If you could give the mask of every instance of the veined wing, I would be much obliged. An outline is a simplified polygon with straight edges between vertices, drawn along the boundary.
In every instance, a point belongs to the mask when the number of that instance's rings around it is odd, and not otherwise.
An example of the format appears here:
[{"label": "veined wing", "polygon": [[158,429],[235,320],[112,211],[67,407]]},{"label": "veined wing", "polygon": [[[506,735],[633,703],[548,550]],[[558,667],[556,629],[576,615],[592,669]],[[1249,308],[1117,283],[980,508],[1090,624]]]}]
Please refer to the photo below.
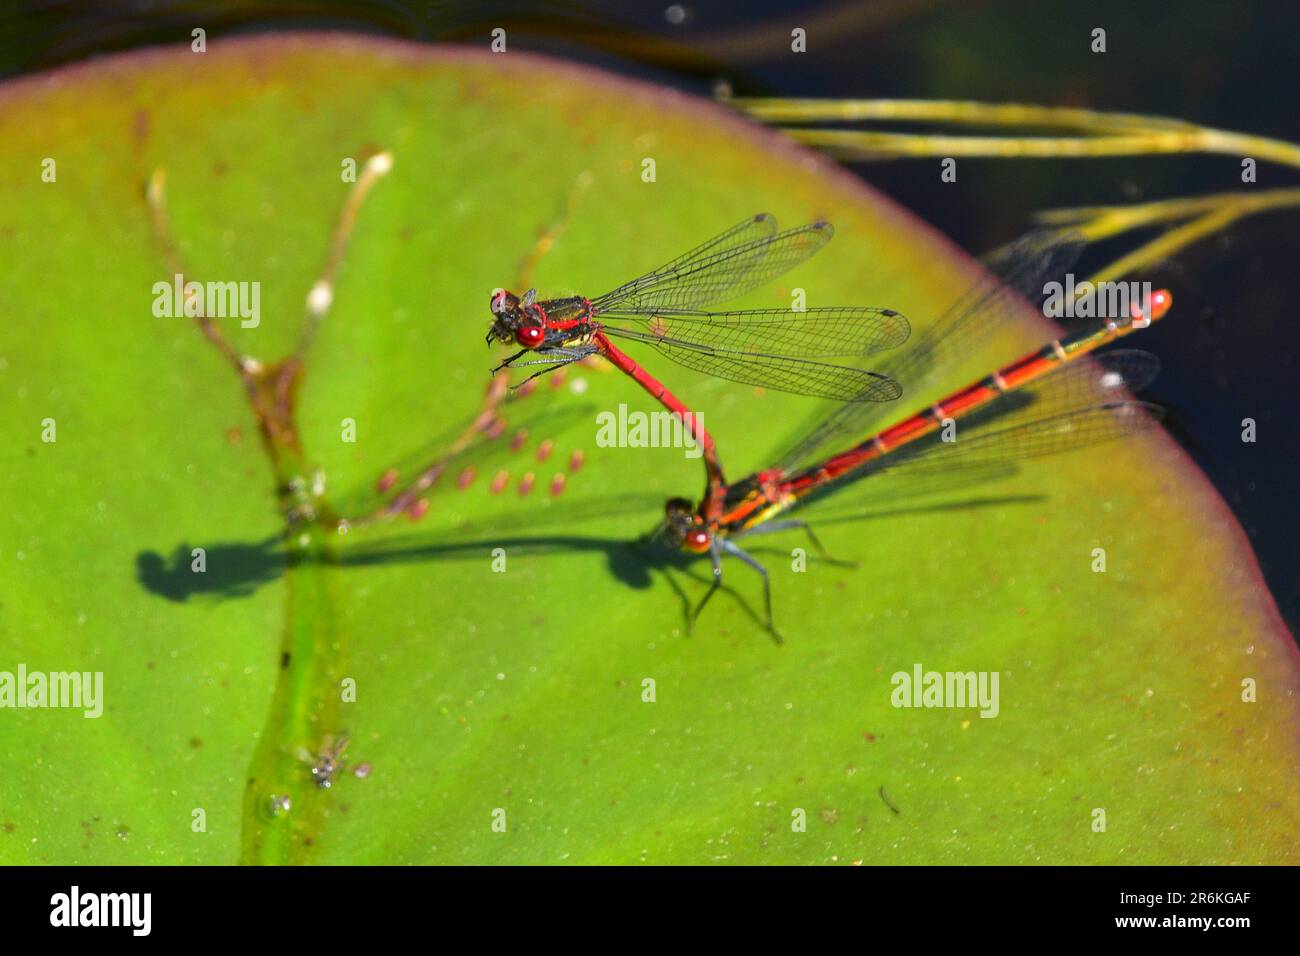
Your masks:
[{"label": "veined wing", "polygon": [[905,317],[892,310],[869,307],[826,307],[796,311],[788,309],[763,309],[716,312],[673,310],[615,318],[626,325],[605,324],[608,333],[654,344],[658,339],[670,338],[704,347],[739,353],[760,353],[797,357],[863,356],[898,347],[910,335],[910,325]]},{"label": "veined wing", "polygon": [[887,455],[877,467],[865,470],[893,472],[905,469],[908,475],[931,474],[975,467],[982,468],[1052,455],[1123,437],[1155,426],[1164,415],[1161,406],[1141,401],[1127,400],[1069,411],[1012,425],[998,426],[950,444],[932,441],[930,436],[915,445],[942,445],[930,454],[922,454],[922,448],[909,449],[892,462]]},{"label": "veined wing", "polygon": [[686,367],[735,382],[781,391],[854,403],[893,401],[902,394],[901,386],[888,376],[857,368],[820,362],[807,358],[747,350],[743,351],[629,329],[616,329],[606,328],[606,333],[646,343],[671,360]]},{"label": "veined wing", "polygon": [[777,219],[769,213],[760,213],[750,217],[649,273],[655,275],[674,269],[710,255],[718,255],[732,249],[770,238],[777,233]]},{"label": "veined wing", "polygon": [[[910,394],[924,394],[972,354],[986,338],[1017,315],[1025,297],[1036,302],[1043,290],[1043,283],[1067,270],[1077,259],[1085,243],[1077,234],[1037,229],[989,257],[989,271],[963,293],[936,321],[915,336],[907,350],[880,362],[880,371],[903,384]],[[884,408],[859,404],[836,409],[805,429],[805,437],[779,457],[778,466],[790,472],[840,446],[859,441],[883,424]]]},{"label": "veined wing", "polygon": [[883,472],[911,476],[956,473],[1008,465],[1020,460],[1060,453],[1149,428],[1161,419],[1160,407],[1133,399],[1133,393],[1145,387],[1159,372],[1159,360],[1144,351],[1122,349],[1066,364],[1024,389],[1006,393],[958,420],[948,442],[940,429],[866,464],[851,480]]},{"label": "veined wing", "polygon": [[660,269],[636,279],[592,301],[593,312],[598,315],[644,315],[658,311],[688,310],[735,298],[774,279],[818,252],[833,235],[833,227],[828,222],[817,222],[735,245],[723,237],[744,235],[744,223],[701,247],[705,251],[694,250]]}]

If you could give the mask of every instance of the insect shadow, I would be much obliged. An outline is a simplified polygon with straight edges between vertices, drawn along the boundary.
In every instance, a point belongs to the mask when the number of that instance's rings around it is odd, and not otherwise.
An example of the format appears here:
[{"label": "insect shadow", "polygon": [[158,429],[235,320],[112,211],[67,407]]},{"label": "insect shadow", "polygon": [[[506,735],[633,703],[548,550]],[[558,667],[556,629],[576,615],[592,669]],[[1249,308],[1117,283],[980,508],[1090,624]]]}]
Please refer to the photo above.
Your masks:
[{"label": "insect shadow", "polygon": [[[285,546],[286,536],[277,534],[258,541],[203,543],[203,571],[196,567],[198,545],[185,541],[176,545],[168,556],[155,550],[142,550],[136,554],[136,578],[147,591],[179,604],[204,595],[226,598],[248,597],[289,570],[306,562],[327,563],[342,569],[451,560],[485,560],[499,547],[512,557],[547,553],[602,552],[613,575],[629,587],[646,588],[651,584],[650,569],[656,565],[678,563],[679,556],[653,543],[649,534],[638,538],[578,534],[567,529],[579,518],[586,522],[607,515],[635,513],[648,503],[647,525],[661,503],[657,496],[622,496],[606,499],[589,499],[564,506],[552,503],[540,514],[537,508],[440,529],[417,529],[394,520],[391,534],[340,547],[337,554],[327,556],[311,555]],[[559,525],[553,534],[546,528]],[[680,564],[690,559],[682,554]]]},{"label": "insect shadow", "polygon": [[276,535],[255,543],[222,543],[203,546],[207,568],[201,573],[194,569],[194,548],[189,542],[182,542],[174,548],[170,561],[158,552],[150,550],[140,551],[136,557],[136,578],[146,590],[174,602],[185,602],[193,595],[212,594],[230,598],[251,596],[261,586],[279,578],[297,560],[282,547],[281,536]]},{"label": "insect shadow", "polygon": [[[659,537],[657,526],[639,537],[579,534],[560,529],[547,534],[546,524],[568,525],[578,511],[586,521],[607,514],[646,513],[648,526],[660,500],[655,496],[625,496],[573,504],[570,508],[552,507],[540,518],[535,511],[525,511],[484,524],[440,531],[398,531],[392,535],[341,549],[339,555],[317,558],[286,547],[280,534],[250,543],[229,542],[205,545],[205,571],[194,571],[195,555],[189,541],[176,545],[169,560],[157,551],[145,550],[136,555],[137,580],[147,591],[179,604],[201,595],[224,599],[245,598],[305,562],[325,562],[345,572],[351,568],[458,561],[484,561],[499,547],[511,557],[585,552],[603,554],[608,570],[622,585],[639,590],[649,589],[657,573],[667,581],[681,607],[682,618],[688,621],[693,602],[676,577],[679,573],[703,587],[711,582],[710,568],[698,556],[669,548]],[[907,493],[891,499],[885,508],[848,511],[819,507],[816,524],[838,524],[1039,501],[1041,496],[1015,495],[904,504]],[[852,566],[851,556],[823,556],[836,566]],[[741,604],[755,623],[761,624],[760,616],[742,600]],[[913,483],[912,494],[929,491]],[[734,596],[736,592],[724,582],[723,590]]]}]

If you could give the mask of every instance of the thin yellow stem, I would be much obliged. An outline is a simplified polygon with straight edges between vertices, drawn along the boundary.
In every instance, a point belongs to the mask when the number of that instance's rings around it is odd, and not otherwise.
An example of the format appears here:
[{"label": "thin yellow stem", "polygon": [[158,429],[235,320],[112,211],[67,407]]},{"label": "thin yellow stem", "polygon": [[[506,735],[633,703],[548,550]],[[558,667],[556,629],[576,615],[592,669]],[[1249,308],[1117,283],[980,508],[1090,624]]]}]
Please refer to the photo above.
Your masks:
[{"label": "thin yellow stem", "polygon": [[874,99],[868,100],[845,100],[736,98],[728,102],[764,122],[889,121],[917,121],[968,125],[1053,127],[1094,131],[1117,130],[1192,130],[1200,128],[1187,121],[1128,113],[1114,113],[1067,107],[1051,107],[1028,104],[996,104],[971,101]]},{"label": "thin yellow stem", "polygon": [[360,209],[373,185],[393,168],[393,154],[388,151],[382,151],[369,157],[362,169],[361,174],[350,189],[331,237],[329,252],[321,275],[313,285],[306,299],[307,315],[296,352],[299,359],[308,350],[322,321],[332,304],[336,278]]},{"label": "thin yellow stem", "polygon": [[[174,275],[180,275],[184,286],[189,275],[172,234],[166,202],[166,171],[162,166],[154,170],[147,185],[145,194],[155,235],[167,263]],[[221,331],[204,312],[201,298],[191,298],[186,299],[184,304],[193,314],[197,325],[202,333],[243,378],[246,372],[246,359],[240,356],[229,343]]]},{"label": "thin yellow stem", "polygon": [[1108,239],[1136,229],[1164,226],[1172,227],[1129,254],[1112,263],[1093,277],[1093,282],[1114,279],[1172,256],[1177,252],[1244,217],[1266,211],[1300,207],[1300,188],[1252,193],[1228,193],[1190,199],[1167,200],[1128,206],[1105,206],[1049,211],[1035,216],[1040,222],[1079,234],[1089,242]]},{"label": "thin yellow stem", "polygon": [[1248,214],[1300,205],[1300,188],[1243,193],[1221,193],[1200,197],[1163,200],[1127,206],[1074,207],[1044,211],[1035,216],[1038,221],[1048,225],[1064,226],[1096,219],[1103,216],[1127,224],[1122,228],[1131,228],[1138,225],[1152,225],[1184,219],[1232,204],[1239,207]]},{"label": "thin yellow stem", "polygon": [[1115,260],[1092,276],[1090,281],[1095,282],[1113,280],[1172,257],[1177,252],[1223,229],[1245,213],[1239,208],[1226,207],[1207,214],[1157,236],[1131,252]]},{"label": "thin yellow stem", "polygon": [[1263,138],[1214,130],[1133,132],[1125,134],[1069,137],[1006,137],[864,132],[849,130],[822,130],[780,127],[790,138],[809,146],[824,149],[840,158],[866,160],[964,157],[1025,158],[1095,158],[1107,156],[1212,153],[1267,160],[1300,168],[1300,146]]},{"label": "thin yellow stem", "polygon": [[1300,168],[1300,146],[1270,138],[1217,129],[1167,117],[1021,104],[994,104],[965,101],[740,99],[728,101],[757,119],[771,123],[797,123],[863,121],[915,121],[959,125],[1002,127],[1044,127],[1076,131],[1084,136],[972,136],[780,127],[786,134],[807,145],[826,149],[843,158],[880,160],[901,158],[958,157],[1052,158],[1184,153],[1214,153],[1274,162]]}]

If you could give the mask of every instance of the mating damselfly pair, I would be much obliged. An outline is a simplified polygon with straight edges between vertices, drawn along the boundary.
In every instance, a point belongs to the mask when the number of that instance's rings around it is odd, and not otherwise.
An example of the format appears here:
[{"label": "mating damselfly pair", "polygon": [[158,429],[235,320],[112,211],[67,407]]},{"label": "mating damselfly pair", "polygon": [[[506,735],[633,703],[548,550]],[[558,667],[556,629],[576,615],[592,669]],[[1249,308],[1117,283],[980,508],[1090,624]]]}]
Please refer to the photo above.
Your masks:
[{"label": "mating damselfly pair", "polygon": [[[990,271],[908,346],[866,370],[853,363],[902,346],[910,337],[910,323],[897,310],[871,307],[702,311],[703,307],[735,299],[773,280],[820,251],[834,234],[829,222],[817,222],[778,233],[773,216],[760,213],[662,266],[601,296],[539,300],[531,289],[521,297],[500,289],[490,299],[494,320],[487,340],[511,343],[519,349],[496,369],[542,366],[531,378],[595,355],[603,356],[672,412],[692,424],[704,449],[707,486],[698,504],[679,497],[668,502],[660,536],[673,546],[711,559],[714,583],[690,614],[691,624],[721,584],[723,555],[736,556],[763,576],[767,628],[776,638],[768,572],[735,542],[746,535],[792,529],[812,530],[803,521],[777,518],[809,498],[882,470],[921,473],[976,464],[991,465],[1064,452],[1143,430],[1159,420],[1159,408],[1131,397],[1158,373],[1156,357],[1134,350],[1112,351],[1089,363],[1076,360],[1165,316],[1172,304],[1170,292],[1160,289],[1116,314],[1097,318],[924,407],[890,420],[891,401],[934,385],[970,350],[1012,320],[1023,297],[1037,298],[1045,281],[1071,268],[1085,243],[1077,236],[1046,231],[1032,233],[995,257]],[[682,365],[741,383],[841,402],[772,466],[728,483],[715,443],[688,406],[614,343],[616,338],[646,346]],[[940,430],[961,420],[961,441],[942,440]]]}]

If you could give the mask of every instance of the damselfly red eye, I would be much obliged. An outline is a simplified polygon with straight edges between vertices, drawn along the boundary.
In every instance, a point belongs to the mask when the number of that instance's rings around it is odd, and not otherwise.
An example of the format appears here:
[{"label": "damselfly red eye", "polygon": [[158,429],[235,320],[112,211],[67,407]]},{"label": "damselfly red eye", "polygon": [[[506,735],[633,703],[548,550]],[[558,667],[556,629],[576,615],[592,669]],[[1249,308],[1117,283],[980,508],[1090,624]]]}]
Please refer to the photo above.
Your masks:
[{"label": "damselfly red eye", "polygon": [[541,326],[534,326],[530,325],[520,327],[516,332],[516,340],[519,345],[529,349],[536,348],[542,344],[545,338],[545,329]]},{"label": "damselfly red eye", "polygon": [[711,543],[709,532],[704,529],[698,529],[687,534],[683,541],[683,548],[694,553],[703,553],[708,551]]}]

